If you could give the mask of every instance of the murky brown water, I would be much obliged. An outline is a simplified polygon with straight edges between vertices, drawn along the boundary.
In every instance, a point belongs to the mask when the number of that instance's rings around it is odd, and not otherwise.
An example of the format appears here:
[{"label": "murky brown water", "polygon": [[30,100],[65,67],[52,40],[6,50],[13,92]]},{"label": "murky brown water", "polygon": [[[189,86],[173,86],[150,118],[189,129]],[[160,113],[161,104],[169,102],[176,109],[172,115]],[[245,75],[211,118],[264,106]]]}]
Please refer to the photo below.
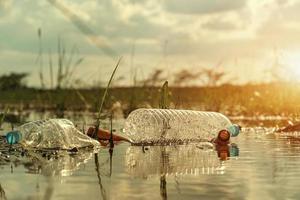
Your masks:
[{"label": "murky brown water", "polygon": [[[66,154],[57,156],[34,153],[28,153],[24,157],[12,154],[7,160],[0,160],[0,199],[109,199],[247,199],[300,199],[300,193],[298,187],[300,172],[300,142],[290,139],[286,136],[281,136],[270,133],[270,129],[260,128],[248,128],[238,137],[231,141],[238,145],[233,149],[238,156],[225,161],[220,161],[215,150],[211,149],[209,145],[194,144],[174,146],[137,147],[126,144],[116,145],[111,157],[108,149],[104,148],[96,155],[87,151],[74,155]],[[85,120],[89,123],[91,120],[78,117],[73,120],[81,122]],[[122,121],[117,121],[117,130],[121,129]],[[9,129],[9,125],[5,124],[5,129]],[[38,118],[36,116],[29,119]],[[2,153],[6,154],[2,148]]]}]

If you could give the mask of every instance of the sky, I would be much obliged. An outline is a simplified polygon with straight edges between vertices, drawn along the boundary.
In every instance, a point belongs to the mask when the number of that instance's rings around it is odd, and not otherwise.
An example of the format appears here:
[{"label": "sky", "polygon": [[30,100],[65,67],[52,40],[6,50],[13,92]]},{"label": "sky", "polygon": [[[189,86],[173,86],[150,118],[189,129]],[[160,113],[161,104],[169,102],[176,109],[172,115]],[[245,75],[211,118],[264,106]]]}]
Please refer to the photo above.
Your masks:
[{"label": "sky", "polygon": [[[184,69],[196,74],[204,69],[212,69],[226,72],[225,80],[235,84],[241,84],[251,82],[266,82],[277,76],[287,80],[297,80],[300,75],[300,16],[300,1],[293,0],[177,0],[80,0],[0,0],[0,74],[7,74],[11,72],[26,72],[30,74],[26,81],[32,86],[40,86],[39,72],[42,70],[46,84],[50,85],[49,66],[50,56],[55,71],[57,71],[58,37],[66,48],[66,58],[70,58],[71,52],[75,49],[72,63],[83,59],[74,71],[73,79],[81,79],[80,84],[90,85],[107,81],[119,58],[123,58],[117,74],[122,85],[130,84],[134,73],[140,79],[145,79],[156,69],[164,69],[164,76],[171,82],[174,74]],[[39,41],[38,33],[41,29],[41,40]],[[41,45],[42,57],[38,57]]]}]

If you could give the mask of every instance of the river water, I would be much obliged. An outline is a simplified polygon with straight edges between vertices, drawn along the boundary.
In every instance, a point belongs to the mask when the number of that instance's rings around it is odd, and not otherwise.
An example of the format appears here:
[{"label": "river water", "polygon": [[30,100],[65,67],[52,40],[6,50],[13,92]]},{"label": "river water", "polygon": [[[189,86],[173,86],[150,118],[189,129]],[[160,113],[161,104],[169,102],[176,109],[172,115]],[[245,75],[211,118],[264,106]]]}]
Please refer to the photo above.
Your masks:
[{"label": "river water", "polygon": [[[274,134],[271,128],[257,128],[252,123],[251,128],[244,123],[245,127],[239,137],[232,139],[233,144],[230,152],[232,157],[221,161],[217,153],[209,144],[202,144],[192,143],[187,145],[167,146],[148,146],[144,147],[134,146],[124,143],[115,146],[111,154],[108,148],[101,149],[97,154],[87,151],[81,151],[77,154],[65,153],[57,155],[49,155],[45,153],[28,152],[24,155],[7,151],[7,146],[0,147],[2,158],[0,165],[0,199],[18,200],[23,199],[89,199],[212,199],[300,199],[300,191],[298,187],[300,173],[300,141],[291,138],[286,135]],[[80,117],[73,117],[73,120],[79,123],[85,122],[89,123],[93,120]],[[118,132],[121,128],[123,122],[118,120],[113,123]],[[4,124],[4,132],[10,129],[10,124]],[[42,117],[36,115],[29,120]]]}]

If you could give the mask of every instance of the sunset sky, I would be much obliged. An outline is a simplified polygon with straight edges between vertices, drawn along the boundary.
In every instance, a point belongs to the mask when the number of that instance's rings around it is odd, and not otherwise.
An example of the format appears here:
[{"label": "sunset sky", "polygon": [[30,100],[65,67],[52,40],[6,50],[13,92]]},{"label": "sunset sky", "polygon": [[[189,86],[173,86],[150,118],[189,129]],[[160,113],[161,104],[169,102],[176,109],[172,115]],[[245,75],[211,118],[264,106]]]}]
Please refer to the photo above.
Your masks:
[{"label": "sunset sky", "polygon": [[[118,58],[123,55],[123,60],[118,72],[118,76],[124,76],[123,84],[128,84],[131,76],[132,66],[140,79],[146,78],[154,69],[162,68],[169,77],[182,69],[190,70],[196,72],[204,68],[212,68],[219,65],[218,70],[223,70],[228,74],[226,78],[234,83],[261,82],[270,80],[270,70],[287,80],[297,80],[300,75],[300,1],[294,0],[152,0],[63,0],[59,1],[51,0],[0,0],[0,74],[8,73],[14,71],[31,73],[27,83],[34,86],[39,86],[38,72],[40,68],[36,60],[39,50],[38,29],[42,29],[43,69],[46,79],[48,78],[48,52],[51,51],[55,60],[57,51],[57,37],[61,38],[69,53],[75,44],[78,49],[77,59],[84,58],[83,62],[78,66],[74,76],[81,79],[88,85],[95,81],[103,81],[107,80]],[[57,65],[56,59],[53,64]]]}]

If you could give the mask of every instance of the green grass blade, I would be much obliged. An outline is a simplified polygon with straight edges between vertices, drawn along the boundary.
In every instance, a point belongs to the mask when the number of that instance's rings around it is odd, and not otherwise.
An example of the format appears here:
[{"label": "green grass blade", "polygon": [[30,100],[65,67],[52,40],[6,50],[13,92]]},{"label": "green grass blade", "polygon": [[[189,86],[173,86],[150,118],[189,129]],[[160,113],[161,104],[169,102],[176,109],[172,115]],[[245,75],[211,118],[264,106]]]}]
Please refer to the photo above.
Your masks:
[{"label": "green grass blade", "polygon": [[71,71],[69,71],[67,75],[66,73],[64,76],[64,82],[63,82],[65,86],[66,87],[70,86],[68,85],[71,84],[72,78],[74,74],[75,73],[77,68],[84,60],[84,58],[81,58],[77,60],[72,67]]},{"label": "green grass blade", "polygon": [[169,98],[169,94],[168,81],[164,81],[166,82],[164,83],[161,89],[160,96],[159,107],[163,109],[168,109],[170,104]]},{"label": "green grass blade", "polygon": [[53,89],[53,82],[54,84],[53,77],[53,69],[52,54],[50,50],[49,51],[49,66],[50,80],[50,88]]},{"label": "green grass blade", "polygon": [[72,45],[74,46],[72,47],[70,55],[68,61],[66,63],[65,71],[65,75],[68,76],[69,74],[71,64],[73,60],[74,54],[75,56],[76,45]]},{"label": "green grass blade", "polygon": [[118,67],[122,59],[122,56],[118,61],[112,73],[106,88],[102,97],[100,106],[98,112],[97,121],[96,123],[96,127],[99,128],[100,122],[100,118],[104,103],[109,89],[111,83]]},{"label": "green grass blade", "polygon": [[9,110],[8,106],[6,106],[2,115],[0,119],[0,129],[2,125],[6,115],[7,115],[7,114]]},{"label": "green grass blade", "polygon": [[59,36],[58,38],[58,45],[57,43],[58,47],[57,45],[58,50],[57,48],[58,54],[58,65],[57,80],[57,89],[60,89],[61,85],[62,77],[63,70],[62,61],[62,55],[61,44],[61,40]]},{"label": "green grass blade", "polygon": [[86,99],[79,90],[74,88],[74,89],[76,92],[76,93],[81,101],[84,103],[86,108],[88,108],[89,105]]}]

